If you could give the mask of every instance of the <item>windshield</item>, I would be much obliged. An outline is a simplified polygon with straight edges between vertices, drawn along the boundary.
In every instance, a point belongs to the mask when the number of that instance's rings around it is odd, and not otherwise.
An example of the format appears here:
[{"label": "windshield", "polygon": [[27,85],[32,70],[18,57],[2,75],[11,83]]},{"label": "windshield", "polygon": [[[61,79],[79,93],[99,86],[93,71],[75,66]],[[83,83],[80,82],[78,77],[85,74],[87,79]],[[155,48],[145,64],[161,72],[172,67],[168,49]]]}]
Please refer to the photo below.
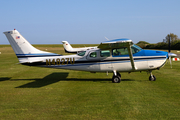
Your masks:
[{"label": "windshield", "polygon": [[133,45],[132,47],[134,47],[138,49],[139,49],[139,51],[143,49],[138,46],[134,44]]},{"label": "windshield", "polygon": [[81,52],[80,52],[76,55],[83,56],[84,56],[86,52],[87,51],[83,51]]},{"label": "windshield", "polygon": [[134,44],[135,45],[131,46],[132,52],[133,54],[138,52],[142,50],[143,49],[138,46]]}]

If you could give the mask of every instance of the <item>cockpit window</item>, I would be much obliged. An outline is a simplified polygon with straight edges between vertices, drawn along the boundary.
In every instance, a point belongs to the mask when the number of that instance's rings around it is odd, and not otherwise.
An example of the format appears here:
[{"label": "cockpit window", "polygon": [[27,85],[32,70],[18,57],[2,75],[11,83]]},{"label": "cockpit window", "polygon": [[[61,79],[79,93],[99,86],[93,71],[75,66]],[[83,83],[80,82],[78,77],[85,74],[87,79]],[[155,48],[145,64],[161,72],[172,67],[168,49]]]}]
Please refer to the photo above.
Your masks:
[{"label": "cockpit window", "polygon": [[83,51],[81,52],[80,52],[76,55],[83,56],[84,56],[86,52],[87,51]]},{"label": "cockpit window", "polygon": [[132,47],[131,45],[132,54],[136,53],[142,50],[142,48],[138,47],[140,46],[134,45]]},{"label": "cockpit window", "polygon": [[126,55],[130,54],[128,52],[128,51],[127,47],[123,47],[125,48],[120,48],[114,49],[112,50],[113,54],[113,56]]},{"label": "cockpit window", "polygon": [[[125,48],[117,48],[112,50],[113,57],[114,56],[126,55],[130,55],[129,54],[127,47],[123,47]],[[142,50],[143,49],[135,45],[133,45],[131,46],[132,54],[134,54]]]}]

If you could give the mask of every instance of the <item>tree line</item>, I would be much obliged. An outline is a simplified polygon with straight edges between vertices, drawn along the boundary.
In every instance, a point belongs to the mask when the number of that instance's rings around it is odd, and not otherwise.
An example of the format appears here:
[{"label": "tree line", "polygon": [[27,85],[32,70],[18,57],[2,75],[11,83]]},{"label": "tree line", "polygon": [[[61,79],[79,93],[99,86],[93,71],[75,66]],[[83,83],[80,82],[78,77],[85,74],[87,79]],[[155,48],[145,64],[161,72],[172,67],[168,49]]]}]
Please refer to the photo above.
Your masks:
[{"label": "tree line", "polygon": [[169,47],[169,40],[171,37],[170,43],[172,51],[173,50],[180,50],[180,38],[178,38],[178,36],[172,33],[171,33],[169,34],[168,34],[162,42],[159,42],[155,44],[151,44],[147,42],[143,41],[139,41],[136,45],[137,45],[142,48],[145,49],[168,49]]}]

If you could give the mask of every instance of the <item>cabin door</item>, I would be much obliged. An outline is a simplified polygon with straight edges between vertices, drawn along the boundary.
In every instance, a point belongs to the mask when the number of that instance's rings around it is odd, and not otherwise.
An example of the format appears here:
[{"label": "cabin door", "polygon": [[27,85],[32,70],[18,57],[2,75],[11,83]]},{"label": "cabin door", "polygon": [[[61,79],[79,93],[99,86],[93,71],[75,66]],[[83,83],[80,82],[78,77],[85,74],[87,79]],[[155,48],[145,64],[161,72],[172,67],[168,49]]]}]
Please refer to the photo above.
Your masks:
[{"label": "cabin door", "polygon": [[107,58],[109,58],[111,54],[110,50],[101,50],[100,53],[100,70],[103,71],[112,71],[113,70],[113,66],[111,61],[109,61],[109,59]]},{"label": "cabin door", "polygon": [[88,62],[89,66],[88,65],[88,70],[94,72],[92,71],[96,72],[100,71],[99,58],[99,52],[97,51],[90,51],[87,57]]}]

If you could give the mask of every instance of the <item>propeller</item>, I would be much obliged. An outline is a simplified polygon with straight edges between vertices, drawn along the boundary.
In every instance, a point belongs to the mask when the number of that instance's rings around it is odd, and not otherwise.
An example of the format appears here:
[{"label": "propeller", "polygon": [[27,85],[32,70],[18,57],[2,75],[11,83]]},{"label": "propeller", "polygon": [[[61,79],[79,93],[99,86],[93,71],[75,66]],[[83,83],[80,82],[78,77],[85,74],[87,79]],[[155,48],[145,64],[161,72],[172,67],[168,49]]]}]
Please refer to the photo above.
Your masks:
[{"label": "propeller", "polygon": [[173,58],[177,56],[176,54],[168,52],[170,53],[168,53],[169,61],[172,69],[172,63],[171,58]]},{"label": "propeller", "polygon": [[169,60],[171,68],[172,68],[172,65],[171,56],[169,56]]},{"label": "propeller", "polygon": [[172,69],[172,63],[171,58],[173,58],[177,56],[176,54],[172,53],[171,52],[171,37],[169,37],[169,43],[168,47],[169,45],[168,53],[169,61]]},{"label": "propeller", "polygon": [[171,54],[170,55],[171,51],[171,37],[169,37],[169,47],[168,52],[170,53],[168,53],[170,65],[171,67],[172,69],[172,67]]}]

